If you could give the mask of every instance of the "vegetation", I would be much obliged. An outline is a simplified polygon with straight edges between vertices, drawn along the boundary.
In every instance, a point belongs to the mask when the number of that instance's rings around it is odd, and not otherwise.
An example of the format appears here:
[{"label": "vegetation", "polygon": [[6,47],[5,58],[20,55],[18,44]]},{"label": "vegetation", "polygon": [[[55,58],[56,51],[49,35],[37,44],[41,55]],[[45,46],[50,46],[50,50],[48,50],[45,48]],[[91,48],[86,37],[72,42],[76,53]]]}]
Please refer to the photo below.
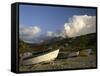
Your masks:
[{"label": "vegetation", "polygon": [[[41,52],[46,50],[50,47],[54,48],[52,49],[60,48],[60,52],[58,56],[59,57],[61,52],[64,52],[63,54],[64,56],[67,54],[64,54],[65,53],[68,51],[68,52],[79,51],[83,50],[84,49],[93,49],[94,52],[96,52],[96,48],[97,40],[96,33],[91,33],[93,34],[89,34],[81,36],[70,38],[66,38],[55,40],[53,41],[52,39],[52,43],[50,40],[50,43],[46,42],[35,44],[31,44],[23,42],[25,41],[19,40],[19,53],[23,55],[23,53],[28,52],[37,52],[35,53]],[[65,57],[64,59],[60,59],[58,58],[54,61],[46,64],[42,63],[34,65],[24,66],[26,65],[21,65],[21,61],[22,61],[20,57],[20,59],[19,70],[22,71],[31,71],[46,70],[61,69],[82,68],[95,68],[96,66],[96,54],[92,54],[94,55],[87,56],[83,56],[79,55],[78,57],[68,58]]]},{"label": "vegetation", "polygon": [[[54,48],[52,49],[60,48],[60,51],[75,51],[79,50],[80,52],[80,50],[90,48],[94,50],[95,52],[96,50],[96,43],[97,45],[96,33],[91,33],[93,34],[89,34],[85,35],[72,38],[65,38],[61,40],[54,41],[50,43],[45,43],[47,42],[42,43],[38,44],[40,43],[36,44],[31,44],[23,42],[25,41],[20,40],[19,43],[19,53],[30,52],[37,51],[35,52],[42,51],[46,50],[50,47]],[[67,46],[64,44],[69,44]]]}]

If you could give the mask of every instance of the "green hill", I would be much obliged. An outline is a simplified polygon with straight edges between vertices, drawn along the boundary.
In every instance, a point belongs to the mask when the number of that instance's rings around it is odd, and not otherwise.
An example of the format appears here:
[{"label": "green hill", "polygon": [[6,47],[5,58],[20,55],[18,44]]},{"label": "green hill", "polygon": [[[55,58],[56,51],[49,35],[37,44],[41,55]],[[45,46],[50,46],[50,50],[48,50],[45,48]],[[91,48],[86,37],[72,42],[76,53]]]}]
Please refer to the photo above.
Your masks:
[{"label": "green hill", "polygon": [[36,44],[31,44],[23,42],[25,41],[19,40],[19,53],[22,53],[30,51],[29,52],[37,51],[35,52],[40,51],[42,51],[48,49],[50,47],[54,48],[52,49],[59,48],[60,48],[60,51],[75,51],[89,48],[94,49],[92,50],[96,51],[97,38],[96,33],[91,33],[93,34],[89,34],[76,37],[70,38],[63,38],[62,40],[58,38],[56,41],[56,39],[49,43],[44,42],[39,44],[40,43]]},{"label": "green hill", "polygon": [[[73,50],[72,51],[74,50],[75,51],[89,48],[93,49],[95,52],[96,50],[97,38],[96,33],[91,33],[93,34],[89,34],[85,35],[72,38],[66,39],[63,41],[68,44],[68,46],[62,50],[71,50],[69,51]],[[66,41],[67,42],[65,42],[65,41]]]}]

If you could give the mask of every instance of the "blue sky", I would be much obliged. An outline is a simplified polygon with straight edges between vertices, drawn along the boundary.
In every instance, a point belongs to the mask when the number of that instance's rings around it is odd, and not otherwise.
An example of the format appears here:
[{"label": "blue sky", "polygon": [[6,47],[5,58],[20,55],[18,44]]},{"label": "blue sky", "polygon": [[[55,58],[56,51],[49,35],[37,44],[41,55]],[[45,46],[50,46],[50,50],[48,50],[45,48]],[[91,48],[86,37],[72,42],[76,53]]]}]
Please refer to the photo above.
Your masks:
[{"label": "blue sky", "polygon": [[[74,8],[70,7],[59,7],[45,6],[29,5],[20,5],[19,14],[20,33],[20,38],[24,41],[31,43],[38,42],[40,39],[40,42],[43,35],[43,39],[45,37],[57,37],[61,36],[64,37],[66,36],[73,37],[86,34],[95,32],[96,22],[95,20],[96,16],[96,9],[92,8],[82,8],[72,7]],[[38,39],[39,37],[39,40],[36,40]]]},{"label": "blue sky", "polygon": [[69,18],[70,18],[74,15],[86,15],[95,16],[96,14],[96,10],[91,8],[79,8],[63,7],[57,7],[43,6],[39,6],[33,5],[35,6],[31,5],[20,5],[20,9],[19,13],[20,17],[19,15],[20,18],[19,19],[20,25],[27,26],[37,26],[42,29],[42,32],[40,33],[44,33],[48,31],[53,31],[53,32],[61,30],[63,27],[64,23],[68,22]]}]

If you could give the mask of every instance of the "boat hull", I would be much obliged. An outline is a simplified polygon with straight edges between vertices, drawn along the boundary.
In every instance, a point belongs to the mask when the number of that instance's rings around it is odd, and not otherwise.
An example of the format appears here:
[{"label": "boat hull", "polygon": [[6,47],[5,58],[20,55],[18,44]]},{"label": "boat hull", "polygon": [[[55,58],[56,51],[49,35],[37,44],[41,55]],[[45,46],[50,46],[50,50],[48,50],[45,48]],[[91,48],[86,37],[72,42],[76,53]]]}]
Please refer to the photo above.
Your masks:
[{"label": "boat hull", "polygon": [[25,60],[23,60],[23,65],[28,65],[35,64],[43,62],[49,62],[56,59],[58,55],[59,51],[59,49],[52,51],[48,53],[35,57]]}]

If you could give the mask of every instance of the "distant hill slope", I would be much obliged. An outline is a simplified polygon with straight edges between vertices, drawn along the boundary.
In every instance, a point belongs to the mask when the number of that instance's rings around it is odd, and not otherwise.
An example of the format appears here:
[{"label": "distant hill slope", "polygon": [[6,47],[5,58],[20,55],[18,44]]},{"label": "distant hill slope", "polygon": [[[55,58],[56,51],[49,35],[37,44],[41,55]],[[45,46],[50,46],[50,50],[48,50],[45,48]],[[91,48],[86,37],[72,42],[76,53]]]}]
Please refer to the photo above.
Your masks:
[{"label": "distant hill slope", "polygon": [[88,48],[92,48],[92,49],[96,50],[97,38],[96,33],[91,33],[93,34],[89,34],[85,35],[72,38],[68,39],[68,42],[67,43],[69,44],[67,49],[70,48],[68,49],[75,50],[79,50]]},{"label": "distant hill slope", "polygon": [[34,51],[42,51],[48,49],[49,47],[56,48],[61,48],[60,51],[74,51],[88,48],[92,48],[95,52],[96,50],[97,38],[96,33],[91,33],[93,34],[89,34],[76,37],[70,38],[56,38],[52,40],[47,42],[47,41],[42,43],[34,44],[25,43],[24,41],[20,40],[19,43],[19,52],[22,53],[29,51],[31,52]]}]

